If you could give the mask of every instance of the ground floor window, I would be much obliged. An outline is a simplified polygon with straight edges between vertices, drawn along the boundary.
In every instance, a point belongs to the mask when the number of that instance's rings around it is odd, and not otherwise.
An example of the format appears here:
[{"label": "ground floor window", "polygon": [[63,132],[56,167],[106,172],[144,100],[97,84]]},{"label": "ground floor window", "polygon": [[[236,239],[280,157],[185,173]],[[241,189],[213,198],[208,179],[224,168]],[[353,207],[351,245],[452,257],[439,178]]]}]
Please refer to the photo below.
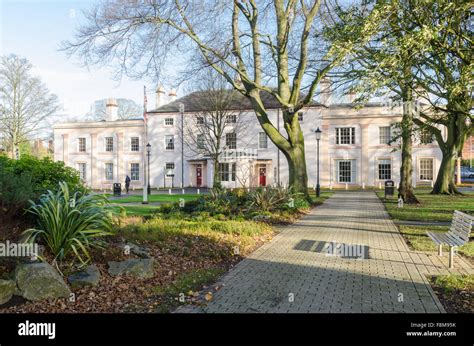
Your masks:
[{"label": "ground floor window", "polygon": [[83,181],[87,180],[86,179],[86,163],[78,163],[78,170],[80,175],[80,179]]},{"label": "ground floor window", "polygon": [[130,171],[131,175],[130,176],[132,181],[137,181],[139,180],[140,172],[139,167],[139,163],[131,163]]},{"label": "ground floor window", "polygon": [[336,166],[335,164],[336,172],[336,178],[338,183],[354,183],[355,181],[356,165],[356,160],[336,160]]},{"label": "ground floor window", "polygon": [[423,158],[419,160],[419,180],[433,180],[433,159],[431,158]]},{"label": "ground floor window", "polygon": [[236,164],[234,163],[219,163],[219,164],[218,168],[219,180],[223,182],[234,181],[236,180]]},{"label": "ground floor window", "polygon": [[378,162],[378,179],[381,180],[390,180],[392,179],[391,172],[392,174],[391,160],[389,159],[379,159]]},{"label": "ground floor window", "polygon": [[105,179],[108,180],[113,180],[113,163],[105,163]]},{"label": "ground floor window", "polygon": [[175,163],[173,162],[167,162],[165,166],[166,174],[167,177],[173,177],[174,175]]}]

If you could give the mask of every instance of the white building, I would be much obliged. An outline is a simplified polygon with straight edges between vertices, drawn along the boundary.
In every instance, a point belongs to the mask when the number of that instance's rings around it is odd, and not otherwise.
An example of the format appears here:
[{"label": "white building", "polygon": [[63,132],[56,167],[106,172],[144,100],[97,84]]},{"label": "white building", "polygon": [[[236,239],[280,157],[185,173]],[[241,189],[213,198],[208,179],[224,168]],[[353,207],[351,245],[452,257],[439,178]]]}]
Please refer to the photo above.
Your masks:
[{"label": "white building", "polygon": [[[176,100],[176,91],[170,91],[168,103],[164,104],[165,91],[160,86],[156,93],[156,109],[148,112],[148,141],[143,119],[129,120],[117,120],[117,104],[113,98],[107,101],[107,116],[105,121],[60,123],[54,126],[54,160],[62,160],[69,166],[78,169],[86,184],[95,189],[110,188],[115,181],[123,184],[127,174],[131,177],[133,187],[141,187],[145,184],[144,173],[147,158],[145,145],[151,144],[150,161],[150,183],[153,188],[174,186],[211,187],[214,168],[211,159],[194,155],[185,147],[183,161],[181,147],[181,122],[180,105],[184,106],[183,118],[196,117],[195,93]],[[320,179],[322,187],[378,186],[388,180],[399,181],[400,157],[399,143],[387,144],[396,132],[394,125],[401,120],[400,108],[393,109],[385,104],[372,103],[356,111],[352,103],[332,103],[330,93],[322,93],[321,103],[314,103],[302,110],[299,118],[304,135],[309,187],[315,186],[317,178],[316,155],[317,142],[313,131],[319,127],[322,131],[320,146]],[[223,187],[229,187],[270,185],[275,183],[288,184],[288,166],[285,158],[263,132],[248,102],[243,97],[240,105],[244,105],[243,117],[248,118],[249,127],[244,138],[226,136],[227,151],[222,156],[219,173]],[[415,185],[430,184],[435,179],[442,157],[441,151],[430,134],[423,137],[423,143],[415,140],[413,148],[413,181]],[[270,118],[275,125],[283,123],[278,105],[271,97],[265,97],[264,101]],[[285,134],[284,129],[280,125],[280,133]]]}]

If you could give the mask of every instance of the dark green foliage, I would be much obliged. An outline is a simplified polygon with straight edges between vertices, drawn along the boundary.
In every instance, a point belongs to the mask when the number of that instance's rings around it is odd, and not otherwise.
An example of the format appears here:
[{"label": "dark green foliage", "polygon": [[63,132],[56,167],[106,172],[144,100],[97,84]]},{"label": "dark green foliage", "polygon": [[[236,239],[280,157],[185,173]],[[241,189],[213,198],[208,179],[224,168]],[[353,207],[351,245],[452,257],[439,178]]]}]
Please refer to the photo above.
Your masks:
[{"label": "dark green foliage", "polygon": [[48,158],[39,159],[29,156],[24,156],[18,160],[13,160],[4,156],[0,156],[0,215],[9,216],[18,215],[27,205],[28,199],[37,200],[41,194],[45,193],[49,190],[55,191],[58,187],[60,182],[65,182],[71,191],[79,191],[83,193],[87,191],[80,179],[78,171],[70,167],[65,166],[63,162],[55,162]]}]

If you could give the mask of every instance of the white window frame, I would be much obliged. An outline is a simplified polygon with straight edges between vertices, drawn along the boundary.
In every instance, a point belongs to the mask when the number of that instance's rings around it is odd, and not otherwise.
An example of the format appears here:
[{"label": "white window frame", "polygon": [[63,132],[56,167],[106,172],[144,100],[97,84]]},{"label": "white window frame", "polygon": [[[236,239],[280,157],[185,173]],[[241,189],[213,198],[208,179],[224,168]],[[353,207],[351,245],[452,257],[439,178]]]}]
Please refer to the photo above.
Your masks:
[{"label": "white window frame", "polygon": [[[87,150],[87,141],[86,137],[78,137],[78,152],[86,152]],[[83,140],[83,144],[82,142]]]},{"label": "white window frame", "polygon": [[[174,151],[175,149],[175,144],[174,135],[165,135],[164,142],[166,152],[167,151]],[[168,147],[168,143],[172,143],[172,147]],[[172,142],[169,142],[168,139],[172,138]]]},{"label": "white window frame", "polygon": [[[139,152],[140,150],[140,137],[138,136],[134,136],[130,137],[130,151],[133,152]],[[137,150],[134,150],[134,139],[138,139],[137,140],[136,146]]]},{"label": "white window frame", "polygon": [[[433,143],[434,141],[434,136],[432,133],[425,129],[420,131],[420,144],[423,145],[429,145]],[[425,140],[428,138],[429,135],[429,141]]]},{"label": "white window frame", "polygon": [[[114,137],[112,136],[108,136],[104,138],[105,150],[105,152],[113,152],[114,150]],[[111,150],[107,150],[109,149],[109,145],[108,140],[111,139]]]},{"label": "white window frame", "polygon": [[297,114],[298,118],[298,120],[300,123],[304,122],[304,113],[301,111],[300,110]]},{"label": "white window frame", "polygon": [[[376,171],[377,181],[381,181],[392,180],[393,176],[393,161],[391,157],[380,157],[376,159]],[[381,178],[381,174],[380,167],[381,161],[389,161],[390,167],[390,177],[388,178],[383,179]]]},{"label": "white window frame", "polygon": [[[355,159],[335,159],[335,174],[336,182],[340,184],[352,184],[356,183],[357,179],[356,175],[357,173],[357,160]],[[343,162],[347,163],[348,161],[350,164],[350,181],[342,181],[340,173],[340,163],[341,163]]]},{"label": "white window frame", "polygon": [[[237,136],[236,132],[229,132],[225,134],[227,135],[226,136],[225,141],[227,149],[237,149]],[[231,135],[235,138],[233,139],[229,139],[229,137],[227,137]]]},{"label": "white window frame", "polygon": [[[175,164],[175,162],[166,162],[165,165],[165,173],[166,177],[170,177],[174,176]],[[168,174],[168,171],[171,170],[173,171],[172,175]]]},{"label": "white window frame", "polygon": [[236,163],[234,162],[221,162],[218,167],[218,171],[219,179],[222,182],[235,182],[236,180]]},{"label": "white window frame", "polygon": [[[131,181],[139,181],[140,179],[140,163],[136,162],[131,162],[130,165],[130,177]],[[134,171],[133,167],[136,166],[137,168],[137,172],[136,179],[134,179]]]},{"label": "white window frame", "polygon": [[[114,179],[114,164],[111,162],[107,162],[105,163],[104,164],[104,168],[105,180],[108,181],[113,181]],[[108,166],[112,167],[111,168],[111,170],[108,170]],[[110,179],[108,174],[110,171]]]},{"label": "white window frame", "polygon": [[[85,162],[78,162],[77,165],[77,169],[79,172],[80,178],[84,183],[87,179],[87,163]],[[82,169],[81,167],[82,165]]]},{"label": "white window frame", "polygon": [[174,118],[172,117],[168,117],[164,119],[164,126],[169,127],[173,127],[174,125]]},{"label": "white window frame", "polygon": [[226,114],[226,118],[225,120],[226,124],[233,124],[237,123],[237,115],[235,114],[228,114],[227,116]]},{"label": "white window frame", "polygon": [[[268,137],[265,132],[259,132],[258,145],[258,149],[268,149]],[[263,144],[265,145],[262,145]]]},{"label": "white window frame", "polygon": [[[336,145],[355,145],[356,143],[356,128],[352,126],[344,126],[342,127],[336,127],[335,130],[335,137]],[[349,130],[348,139],[349,139],[349,143],[342,143],[342,141],[341,140],[346,138],[346,135],[342,136],[342,130],[346,130],[348,129]]]},{"label": "white window frame", "polygon": [[[417,174],[418,181],[433,181],[434,179],[435,159],[434,157],[419,157],[417,161],[418,161],[418,165]],[[422,179],[422,161],[424,161],[425,160],[430,160],[431,162],[431,179]]]},{"label": "white window frame", "polygon": [[[379,144],[386,145],[391,145],[392,135],[392,131],[391,126],[379,126]],[[388,136],[387,133],[381,133],[383,132],[382,130],[386,131],[388,128]]]},{"label": "white window frame", "polygon": [[205,135],[203,134],[197,134],[196,137],[196,146],[198,150],[202,150],[205,149]]}]

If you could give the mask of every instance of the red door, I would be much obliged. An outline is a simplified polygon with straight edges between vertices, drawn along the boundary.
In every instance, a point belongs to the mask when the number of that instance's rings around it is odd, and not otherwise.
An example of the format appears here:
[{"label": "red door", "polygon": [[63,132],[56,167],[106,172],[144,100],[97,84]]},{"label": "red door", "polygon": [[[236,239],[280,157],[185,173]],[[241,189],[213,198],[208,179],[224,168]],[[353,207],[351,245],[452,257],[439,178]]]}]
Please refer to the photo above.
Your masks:
[{"label": "red door", "polygon": [[197,165],[196,172],[196,176],[197,180],[196,183],[197,187],[201,187],[202,183],[202,167],[198,166]]},{"label": "red door", "polygon": [[259,185],[262,186],[266,186],[266,167],[260,167],[259,172]]}]

